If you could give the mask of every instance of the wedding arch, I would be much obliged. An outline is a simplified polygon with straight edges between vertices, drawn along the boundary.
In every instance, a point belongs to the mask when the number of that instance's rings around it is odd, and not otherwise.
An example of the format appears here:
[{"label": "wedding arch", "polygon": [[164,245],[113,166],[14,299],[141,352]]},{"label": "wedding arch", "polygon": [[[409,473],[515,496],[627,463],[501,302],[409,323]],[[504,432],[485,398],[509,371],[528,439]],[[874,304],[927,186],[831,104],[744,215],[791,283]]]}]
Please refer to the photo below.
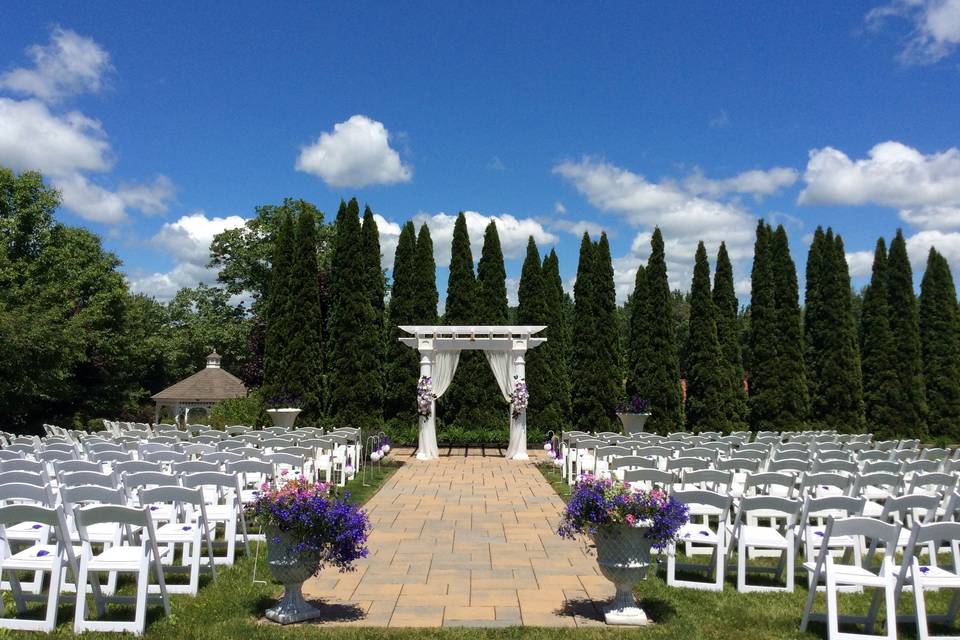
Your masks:
[{"label": "wedding arch", "polygon": [[404,344],[418,350],[421,355],[419,376],[432,380],[432,385],[428,416],[420,413],[418,459],[429,460],[439,458],[436,436],[435,401],[446,392],[455,374],[461,350],[482,350],[491,366],[504,400],[510,404],[510,434],[506,457],[515,460],[526,460],[526,405],[513,407],[512,395],[517,382],[525,383],[525,352],[542,344],[547,338],[533,337],[547,326],[430,326],[402,326],[398,328],[411,335],[398,339]]}]

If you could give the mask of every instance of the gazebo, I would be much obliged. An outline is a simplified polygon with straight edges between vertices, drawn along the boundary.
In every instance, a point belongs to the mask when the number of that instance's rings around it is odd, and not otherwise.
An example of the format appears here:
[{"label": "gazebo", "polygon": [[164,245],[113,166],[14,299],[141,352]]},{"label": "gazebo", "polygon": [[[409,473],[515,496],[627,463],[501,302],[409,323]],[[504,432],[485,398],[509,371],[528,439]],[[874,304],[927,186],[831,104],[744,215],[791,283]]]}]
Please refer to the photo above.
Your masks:
[{"label": "gazebo", "polygon": [[184,424],[188,421],[189,412],[193,409],[203,409],[209,411],[217,402],[227,399],[245,397],[248,391],[240,379],[221,368],[221,356],[214,351],[207,356],[205,368],[163,390],[152,396],[152,400],[156,403],[155,422],[159,422],[160,410],[165,407],[171,409],[175,418],[179,419],[182,412]]}]

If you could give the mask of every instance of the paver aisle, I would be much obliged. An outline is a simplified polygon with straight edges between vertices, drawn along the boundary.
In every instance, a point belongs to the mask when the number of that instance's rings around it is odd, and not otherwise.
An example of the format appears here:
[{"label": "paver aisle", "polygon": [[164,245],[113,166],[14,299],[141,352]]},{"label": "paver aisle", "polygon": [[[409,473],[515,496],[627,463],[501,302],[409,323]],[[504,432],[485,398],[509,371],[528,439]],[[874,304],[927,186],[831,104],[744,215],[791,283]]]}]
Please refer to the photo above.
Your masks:
[{"label": "paver aisle", "polygon": [[586,555],[582,543],[562,540],[555,533],[563,503],[532,463],[463,454],[423,463],[410,457],[366,505],[374,529],[369,540],[370,557],[358,563],[356,572],[341,574],[329,568],[303,586],[306,597],[324,600],[328,623],[375,626],[507,626],[515,625],[578,626],[603,624],[594,602],[611,599],[614,588],[597,571],[594,557]]}]

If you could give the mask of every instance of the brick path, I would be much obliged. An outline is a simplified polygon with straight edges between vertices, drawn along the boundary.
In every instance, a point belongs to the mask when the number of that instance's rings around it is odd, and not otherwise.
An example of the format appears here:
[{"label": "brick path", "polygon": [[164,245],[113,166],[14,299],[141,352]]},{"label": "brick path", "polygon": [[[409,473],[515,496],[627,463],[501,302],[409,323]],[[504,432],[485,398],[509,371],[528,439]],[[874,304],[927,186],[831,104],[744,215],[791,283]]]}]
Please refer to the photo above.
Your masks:
[{"label": "brick path", "polygon": [[555,533],[562,502],[531,462],[507,461],[488,452],[487,456],[454,451],[452,455],[426,464],[399,450],[395,453],[406,462],[366,505],[374,528],[369,540],[370,555],[351,573],[341,574],[329,569],[303,586],[306,598],[321,601],[326,614],[320,624],[404,627],[474,626],[493,627],[520,625],[577,627],[602,624],[602,615],[595,603],[612,598],[613,586],[598,573],[594,557],[586,555],[580,542],[561,540]]}]

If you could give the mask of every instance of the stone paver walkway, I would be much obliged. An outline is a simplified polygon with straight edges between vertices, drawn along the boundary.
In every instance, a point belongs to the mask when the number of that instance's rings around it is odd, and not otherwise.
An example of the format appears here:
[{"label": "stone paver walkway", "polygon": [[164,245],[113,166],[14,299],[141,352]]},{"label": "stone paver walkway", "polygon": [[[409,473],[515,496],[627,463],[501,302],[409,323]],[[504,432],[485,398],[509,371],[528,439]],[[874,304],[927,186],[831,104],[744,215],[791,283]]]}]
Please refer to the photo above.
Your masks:
[{"label": "stone paver walkway", "polygon": [[366,626],[476,626],[493,627],[523,625],[572,627],[603,624],[598,604],[613,597],[614,587],[599,574],[594,557],[586,555],[582,543],[560,539],[555,532],[563,504],[532,462],[508,461],[498,456],[464,455],[464,451],[435,461],[421,462],[398,450],[405,463],[366,505],[374,528],[369,540],[370,557],[358,563],[356,572],[341,574],[329,569],[303,585],[306,598],[323,600],[324,623]]}]

